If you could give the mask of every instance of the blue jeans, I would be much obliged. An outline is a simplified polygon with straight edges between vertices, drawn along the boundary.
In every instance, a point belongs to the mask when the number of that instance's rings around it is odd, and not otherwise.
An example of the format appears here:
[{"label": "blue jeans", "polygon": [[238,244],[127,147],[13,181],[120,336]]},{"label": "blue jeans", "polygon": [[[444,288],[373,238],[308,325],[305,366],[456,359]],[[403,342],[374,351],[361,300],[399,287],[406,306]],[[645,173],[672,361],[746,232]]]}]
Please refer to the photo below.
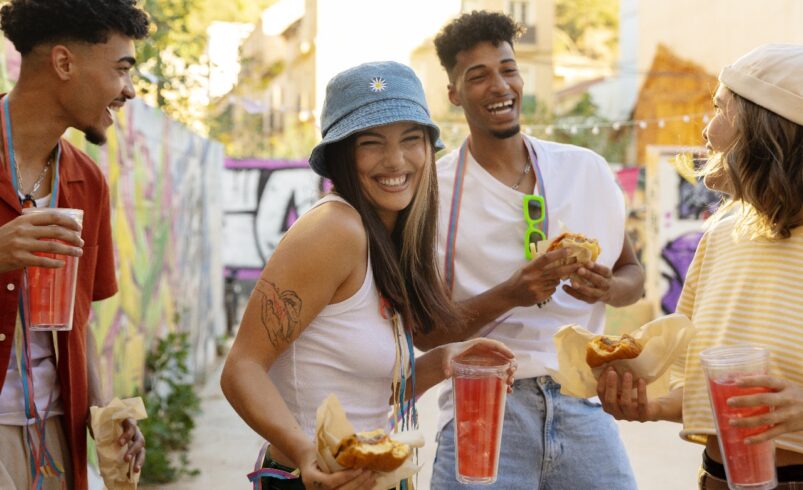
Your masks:
[{"label": "blue jeans", "polygon": [[628,490],[637,488],[630,464],[613,418],[602,410],[600,405],[587,400],[560,395],[560,386],[547,376],[515,381],[513,393],[507,396],[497,481],[492,485],[465,485],[457,482],[455,476],[455,448],[453,419],[438,435],[438,445],[431,483],[431,490],[482,490],[493,488],[508,490],[585,490],[589,489]]}]

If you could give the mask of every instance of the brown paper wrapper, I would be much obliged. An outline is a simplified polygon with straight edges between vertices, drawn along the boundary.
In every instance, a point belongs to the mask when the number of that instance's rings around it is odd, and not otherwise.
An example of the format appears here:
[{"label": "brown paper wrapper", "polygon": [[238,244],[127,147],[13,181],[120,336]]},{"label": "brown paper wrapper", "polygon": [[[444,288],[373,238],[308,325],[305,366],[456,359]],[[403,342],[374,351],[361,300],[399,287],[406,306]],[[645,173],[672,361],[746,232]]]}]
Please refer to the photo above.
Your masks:
[{"label": "brown paper wrapper", "polygon": [[672,314],[651,321],[630,334],[642,347],[642,352],[635,358],[614,361],[593,369],[586,363],[586,346],[596,335],[577,325],[565,325],[552,337],[558,352],[559,371],[548,370],[553,379],[561,384],[561,394],[583,398],[596,397],[597,380],[607,367],[613,367],[618,373],[631,372],[637,378],[643,378],[648,384],[658,379],[685,350],[694,334],[694,329],[690,320],[682,314]]},{"label": "brown paper wrapper", "polygon": [[147,415],[143,400],[139,397],[122,400],[115,398],[105,407],[91,406],[90,411],[92,432],[95,440],[99,463],[99,469],[105,485],[110,490],[136,490],[141,473],[133,471],[134,460],[126,463],[123,458],[127,450],[127,446],[120,446],[119,439],[123,434],[122,421],[127,418],[138,420],[145,419]]},{"label": "brown paper wrapper", "polygon": [[[316,426],[317,461],[319,466],[325,471],[330,472],[340,471],[345,469],[335,461],[334,455],[341,440],[355,432],[336,396],[331,393],[317,409]],[[401,481],[411,477],[422,468],[415,463],[412,456],[415,451],[411,451],[411,455],[402,465],[392,472],[378,473],[376,483],[372,490],[385,490],[393,487]],[[414,448],[424,447],[424,435],[417,430],[391,434],[393,440],[405,443]]]}]

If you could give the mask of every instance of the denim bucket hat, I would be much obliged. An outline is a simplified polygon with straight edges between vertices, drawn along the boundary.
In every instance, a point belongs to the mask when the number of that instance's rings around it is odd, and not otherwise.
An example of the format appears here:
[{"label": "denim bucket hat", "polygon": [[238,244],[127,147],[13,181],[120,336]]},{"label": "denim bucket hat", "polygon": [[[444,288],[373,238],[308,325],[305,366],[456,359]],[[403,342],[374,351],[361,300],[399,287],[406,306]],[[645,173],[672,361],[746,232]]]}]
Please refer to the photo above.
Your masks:
[{"label": "denim bucket hat", "polygon": [[427,127],[437,150],[443,149],[444,145],[439,138],[439,129],[431,120],[422,84],[411,68],[395,61],[365,63],[341,72],[331,79],[327,85],[326,95],[322,110],[321,121],[322,140],[313,149],[309,159],[310,166],[319,175],[328,177],[324,157],[326,145],[345,139],[353,134],[370,128],[403,121],[418,123]]}]

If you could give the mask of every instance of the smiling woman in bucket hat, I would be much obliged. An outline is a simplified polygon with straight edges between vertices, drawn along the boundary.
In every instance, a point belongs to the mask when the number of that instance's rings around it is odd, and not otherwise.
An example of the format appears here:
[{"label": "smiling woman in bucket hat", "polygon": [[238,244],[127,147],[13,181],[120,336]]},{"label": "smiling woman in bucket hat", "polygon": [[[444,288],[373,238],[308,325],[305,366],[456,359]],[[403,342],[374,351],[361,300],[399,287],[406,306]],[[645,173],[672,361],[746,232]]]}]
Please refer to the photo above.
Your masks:
[{"label": "smiling woman in bucket hat", "polygon": [[[343,488],[348,489],[373,488],[376,477],[371,471],[349,470],[327,474],[316,463],[315,429],[317,408],[329,394],[335,393],[356,431],[388,429],[389,399],[400,426],[412,428],[415,424],[414,398],[447,377],[450,358],[465,352],[491,352],[512,360],[513,354],[502,344],[485,338],[438,347],[413,360],[412,333],[460,325],[461,317],[447,295],[436,264],[437,186],[433,154],[440,146],[438,129],[430,118],[421,84],[411,69],[394,61],[362,64],[337,75],[329,82],[322,115],[322,141],[314,148],[309,162],[315,172],[332,180],[334,189],[293,225],[272,255],[253,292],[220,381],[225,395],[244,420],[271,443],[270,452],[260,458],[251,479],[260,482],[263,489]],[[508,382],[512,384],[513,362]]]},{"label": "smiling woman in bucket hat", "polygon": [[428,129],[436,150],[443,150],[443,145],[439,139],[439,129],[431,120],[422,85],[410,67],[394,62],[376,62],[359,65],[340,73],[328,83],[321,117],[322,140],[313,150],[309,160],[311,166],[316,173],[329,178],[324,161],[324,149],[328,144],[343,140],[357,132],[382,125],[405,121],[420,124]]}]

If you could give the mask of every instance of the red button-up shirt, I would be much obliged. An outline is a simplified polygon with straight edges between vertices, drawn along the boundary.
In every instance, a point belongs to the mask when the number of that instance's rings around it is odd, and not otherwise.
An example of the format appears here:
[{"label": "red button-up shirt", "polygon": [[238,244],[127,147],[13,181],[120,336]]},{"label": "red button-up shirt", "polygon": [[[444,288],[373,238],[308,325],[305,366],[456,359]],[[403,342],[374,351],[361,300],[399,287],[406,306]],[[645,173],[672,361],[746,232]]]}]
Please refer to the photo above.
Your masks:
[{"label": "red button-up shirt", "polygon": [[[109,188],[101,171],[91,158],[62,139],[62,154],[59,171],[59,186],[58,207],[84,210],[82,237],[85,242],[79,264],[72,332],[58,332],[58,375],[65,412],[65,431],[70,450],[74,478],[72,486],[77,490],[87,489],[87,471],[86,422],[89,408],[86,351],[86,337],[92,302],[113,296],[117,291],[110,219]],[[0,274],[0,393],[4,384],[14,338],[15,326],[22,283],[22,269]],[[21,206],[12,183],[8,166],[0,162],[0,227],[21,215]]]}]

